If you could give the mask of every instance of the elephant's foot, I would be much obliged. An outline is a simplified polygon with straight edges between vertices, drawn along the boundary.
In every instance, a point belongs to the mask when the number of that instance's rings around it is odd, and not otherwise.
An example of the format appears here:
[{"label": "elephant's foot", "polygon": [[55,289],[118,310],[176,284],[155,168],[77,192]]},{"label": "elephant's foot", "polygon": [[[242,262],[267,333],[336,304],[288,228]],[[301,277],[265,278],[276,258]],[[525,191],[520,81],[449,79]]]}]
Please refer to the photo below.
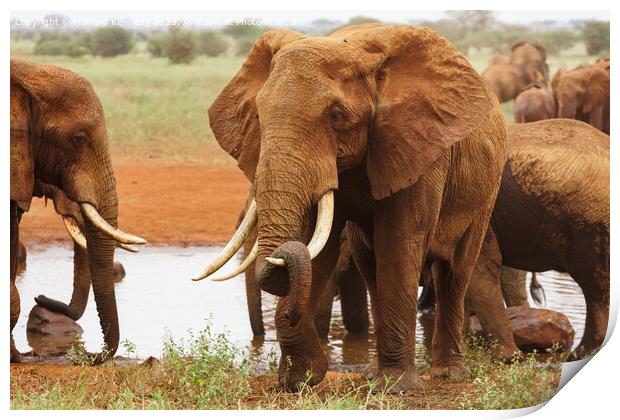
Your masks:
[{"label": "elephant's foot", "polygon": [[22,356],[15,346],[14,341],[12,336],[11,335],[10,350],[10,363],[21,363],[22,361]]},{"label": "elephant's foot", "polygon": [[468,378],[470,375],[470,370],[465,365],[463,357],[460,355],[452,355],[451,357],[435,358],[432,363],[430,373],[433,378],[446,378],[452,380],[460,380]]},{"label": "elephant's foot", "polygon": [[390,367],[380,368],[374,373],[368,376],[372,376],[373,382],[371,391],[374,393],[379,393],[400,394],[405,392],[419,390],[423,386],[420,378],[416,371],[415,366],[411,366],[405,369],[398,367]]},{"label": "elephant's foot", "polygon": [[521,351],[515,346],[513,347],[505,346],[501,344],[497,344],[491,351],[491,357],[494,359],[499,360],[505,363],[510,363],[515,360],[520,360],[523,355]]},{"label": "elephant's foot", "polygon": [[279,382],[279,386],[289,391],[296,392],[301,391],[304,387],[311,386],[315,386],[323,380],[327,371],[328,365],[327,357],[323,353],[313,358],[303,357],[281,356],[278,376]]}]

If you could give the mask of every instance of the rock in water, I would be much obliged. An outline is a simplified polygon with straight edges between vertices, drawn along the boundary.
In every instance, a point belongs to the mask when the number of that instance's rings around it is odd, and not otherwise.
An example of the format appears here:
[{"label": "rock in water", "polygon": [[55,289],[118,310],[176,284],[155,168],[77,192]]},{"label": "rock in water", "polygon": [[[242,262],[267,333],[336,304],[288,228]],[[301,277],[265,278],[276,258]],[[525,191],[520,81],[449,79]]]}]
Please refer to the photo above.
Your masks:
[{"label": "rock in water", "polygon": [[27,324],[27,331],[47,335],[81,335],[84,331],[75,321],[63,314],[50,311],[38,305],[35,305],[30,312]]},{"label": "rock in water", "polygon": [[[524,305],[522,306],[515,306],[506,308],[510,319],[512,323],[513,335],[515,343],[520,350],[524,352],[530,352],[535,350],[538,352],[544,352],[549,349],[556,348],[560,351],[567,351],[572,348],[575,332],[567,316],[559,312],[547,309],[533,308]],[[483,334],[478,318],[472,315],[470,323],[471,330],[476,334]]]}]

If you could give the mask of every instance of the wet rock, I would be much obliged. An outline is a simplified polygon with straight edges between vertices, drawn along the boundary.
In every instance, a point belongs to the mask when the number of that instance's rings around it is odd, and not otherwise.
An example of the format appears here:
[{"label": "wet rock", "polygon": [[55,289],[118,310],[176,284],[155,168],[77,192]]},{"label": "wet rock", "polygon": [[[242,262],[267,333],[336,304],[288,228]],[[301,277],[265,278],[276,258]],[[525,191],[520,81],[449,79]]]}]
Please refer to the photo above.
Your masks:
[{"label": "wet rock", "polygon": [[152,356],[149,357],[141,363],[142,366],[151,367],[153,367],[161,364],[161,362],[156,358]]},{"label": "wet rock", "polygon": [[35,305],[30,312],[27,324],[27,331],[45,335],[68,335],[72,336],[81,335],[83,332],[82,328],[75,321],[63,314],[50,311],[38,305]]},{"label": "wet rock", "polygon": [[119,283],[125,278],[126,274],[124,267],[120,262],[115,261],[114,260],[113,265],[114,283]]},{"label": "wet rock", "polygon": [[[556,348],[560,351],[567,351],[571,349],[573,343],[575,332],[567,316],[559,312],[546,309],[534,308],[526,306],[514,306],[506,309],[512,323],[514,342],[520,350],[524,352],[530,352],[535,350],[539,352],[544,352],[552,348]],[[472,316],[470,320],[470,329],[476,334],[483,334],[480,324],[476,316]]]}]

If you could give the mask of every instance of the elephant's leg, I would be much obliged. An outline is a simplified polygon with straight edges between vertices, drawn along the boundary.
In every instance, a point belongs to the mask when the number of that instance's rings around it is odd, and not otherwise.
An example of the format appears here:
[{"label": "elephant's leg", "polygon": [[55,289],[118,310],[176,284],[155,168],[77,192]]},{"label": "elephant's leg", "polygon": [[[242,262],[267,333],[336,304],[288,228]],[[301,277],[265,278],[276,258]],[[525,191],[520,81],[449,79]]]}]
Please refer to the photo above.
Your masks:
[{"label": "elephant's leg", "polygon": [[339,278],[341,273],[339,268],[340,242],[342,227],[338,227],[336,233],[332,232],[326,246],[327,252],[322,252],[319,259],[313,261],[312,272],[312,280],[313,284],[323,284],[323,290],[318,298],[314,315],[314,323],[319,338],[327,340],[331,323],[333,301],[338,289]]},{"label": "elephant's leg", "polygon": [[376,261],[377,308],[375,320],[378,362],[377,379],[379,388],[393,392],[417,389],[421,386],[421,381],[416,371],[415,356],[418,286],[430,239],[427,219],[421,217],[418,221],[417,215],[413,216],[407,211],[403,211],[393,202],[387,204],[375,218],[374,235],[374,250]]},{"label": "elephant's leg", "polygon": [[[324,339],[328,338],[332,315],[332,309],[334,298],[337,292],[339,279],[338,278],[340,274],[336,268],[330,276],[324,291],[317,304],[317,308],[315,312],[315,319],[314,321],[316,330],[319,338]],[[313,272],[313,283],[315,274]]]},{"label": "elephant's leg", "polygon": [[464,356],[462,348],[462,335],[464,319],[465,298],[469,283],[470,277],[476,263],[483,238],[487,230],[487,222],[476,221],[466,231],[455,247],[453,259],[436,261],[433,266],[438,271],[435,280],[435,289],[437,300],[437,309],[435,319],[435,332],[432,345],[432,362],[431,375],[437,377],[461,378],[469,374],[464,362]]},{"label": "elephant's leg", "polygon": [[596,267],[594,271],[581,270],[573,276],[583,291],[586,304],[586,319],[584,333],[581,341],[575,351],[578,358],[585,357],[601,346],[604,340],[607,330],[609,314],[609,272],[607,267]]},{"label": "elephant's leg", "polygon": [[339,284],[340,294],[340,299],[343,321],[345,327],[349,333],[360,334],[368,332],[369,324],[367,293],[366,288],[359,272],[354,263],[349,263],[346,271],[342,273]]},{"label": "elephant's leg", "polygon": [[255,265],[253,262],[245,272],[245,282],[247,306],[251,328],[254,336],[264,336],[265,333],[262,312],[262,299],[261,290],[257,283],[255,276]]},{"label": "elephant's leg", "polygon": [[502,294],[507,306],[509,307],[514,306],[529,306],[526,287],[526,272],[521,270],[506,266],[501,266],[501,271],[500,278]]},{"label": "elephant's leg", "polygon": [[20,299],[18,291],[15,284],[15,280],[17,271],[19,238],[19,223],[21,216],[21,212],[14,201],[10,201],[10,206],[10,362],[17,363],[21,361],[21,356],[14,343],[12,332],[19,318],[20,310]]},{"label": "elephant's leg", "polygon": [[469,284],[467,299],[471,307],[476,314],[484,331],[492,336],[498,343],[493,355],[507,361],[511,360],[519,351],[514,341],[510,319],[504,305],[500,283],[501,254],[495,237],[490,228],[484,241]]},{"label": "elephant's leg", "polygon": [[418,305],[418,310],[423,311],[434,311],[436,302],[435,292],[430,264],[425,264],[422,272],[420,285],[424,288],[419,298]]}]

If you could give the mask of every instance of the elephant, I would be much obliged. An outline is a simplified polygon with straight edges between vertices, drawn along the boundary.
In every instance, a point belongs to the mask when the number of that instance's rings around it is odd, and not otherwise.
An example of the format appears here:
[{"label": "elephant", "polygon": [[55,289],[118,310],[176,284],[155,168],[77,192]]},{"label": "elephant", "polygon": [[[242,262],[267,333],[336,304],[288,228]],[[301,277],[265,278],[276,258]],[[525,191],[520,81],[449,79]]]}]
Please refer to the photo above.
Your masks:
[{"label": "elephant", "polygon": [[483,71],[482,76],[489,84],[491,88],[501,103],[509,101],[517,97],[518,94],[532,84],[540,84],[545,85],[545,80],[543,75],[537,70],[531,67],[524,67],[512,64],[492,64]]},{"label": "elephant", "polygon": [[574,69],[570,71],[560,68],[552,80],[552,89],[557,105],[557,117],[576,119],[587,123],[607,134],[610,134],[610,73],[596,64]]},{"label": "elephant", "polygon": [[543,83],[546,85],[549,79],[549,68],[546,62],[547,57],[547,53],[544,47],[537,42],[521,41],[514,44],[511,49],[510,63],[525,69],[529,69],[537,71],[542,75],[544,79]]},{"label": "elephant", "polygon": [[95,362],[102,362],[115,354],[119,343],[119,326],[113,282],[113,261],[115,244],[119,242],[129,244],[145,244],[145,240],[117,229],[118,202],[115,179],[110,156],[103,108],[91,85],[86,79],[71,71],[57,66],[39,64],[11,58],[10,67],[10,245],[10,297],[11,362],[19,362],[21,357],[13,342],[12,332],[20,313],[19,293],[15,285],[19,237],[19,226],[22,214],[29,210],[37,180],[57,187],[72,201],[78,203],[84,220],[84,232],[88,245],[89,266],[95,300],[107,349],[94,357]]},{"label": "elephant", "polygon": [[[34,196],[52,200],[55,210],[62,218],[68,233],[72,239],[74,255],[73,261],[74,267],[73,290],[69,305],[40,295],[34,298],[38,305],[55,312],[61,313],[76,321],[80,319],[86,308],[91,285],[90,266],[86,239],[84,235],[85,226],[79,204],[68,199],[61,189],[36,179],[35,183]],[[114,261],[113,266],[113,283],[119,283],[126,275],[124,267],[121,263]],[[117,243],[118,247],[136,253],[137,248],[124,244]]]},{"label": "elephant", "polygon": [[[240,69],[209,108],[209,123],[220,146],[232,156],[251,183],[255,201],[227,247],[239,248],[253,225],[257,225],[255,276],[261,289],[278,297],[275,322],[281,354],[277,377],[281,386],[291,390],[321,382],[327,370],[327,359],[320,347],[312,316],[327,284],[326,276],[312,277],[332,251],[324,245],[335,243],[347,221],[352,255],[369,291],[377,343],[377,360],[370,375],[376,379],[376,389],[397,392],[418,388],[421,383],[415,367],[415,337],[418,282],[424,264],[438,263],[438,306],[431,372],[433,376],[460,377],[467,373],[462,350],[463,305],[468,283],[486,231],[505,159],[505,126],[501,108],[491,90],[458,50],[439,34],[427,28],[408,25],[363,24],[343,28],[325,37],[308,37],[290,30],[273,30],[259,37]],[[199,280],[211,275],[212,265],[193,278]]]},{"label": "elephant", "polygon": [[[609,313],[609,155],[609,136],[582,122],[568,119],[552,119],[529,123],[508,125],[508,158],[502,177],[500,189],[491,219],[491,228],[500,253],[494,256],[505,265],[522,270],[537,272],[552,270],[568,273],[580,286],[586,300],[586,318],[584,336],[575,351],[575,357],[584,357],[601,346],[605,336]],[[506,326],[490,323],[485,329],[500,338],[500,342],[510,347],[511,343],[501,339],[506,336]],[[499,278],[499,268],[487,270],[489,277]]]},{"label": "elephant", "polygon": [[510,64],[510,56],[505,54],[498,53],[494,55],[493,55],[491,59],[489,60],[488,65],[488,66],[504,64]]},{"label": "elephant", "polygon": [[609,74],[610,72],[610,58],[599,57],[595,62],[595,66],[596,66],[604,70]]},{"label": "elephant", "polygon": [[553,94],[549,91],[545,85],[539,84],[532,84],[525,88],[516,98],[514,108],[514,117],[516,123],[521,123],[532,122],[547,119],[554,118],[556,114],[556,106]]}]

